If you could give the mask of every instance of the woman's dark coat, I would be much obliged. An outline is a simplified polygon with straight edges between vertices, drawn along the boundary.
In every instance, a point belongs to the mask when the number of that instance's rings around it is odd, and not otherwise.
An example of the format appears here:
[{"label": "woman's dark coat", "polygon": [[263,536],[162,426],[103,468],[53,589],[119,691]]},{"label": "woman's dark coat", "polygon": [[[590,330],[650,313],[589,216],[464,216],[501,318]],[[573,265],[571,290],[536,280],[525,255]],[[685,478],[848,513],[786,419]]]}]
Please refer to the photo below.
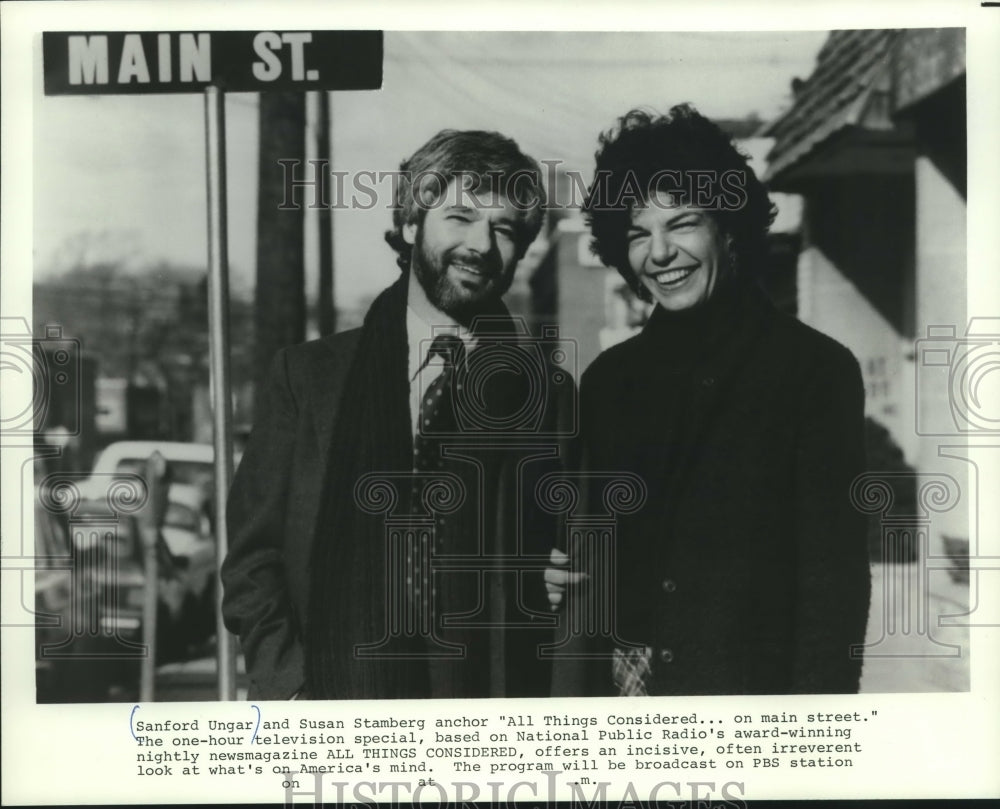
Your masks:
[{"label": "woman's dark coat", "polygon": [[[646,505],[634,514],[617,517],[615,619],[619,638],[652,648],[650,695],[857,692],[869,604],[870,582],[864,516],[851,505],[852,480],[864,470],[864,392],[858,364],[847,348],[789,316],[779,313],[756,287],[740,286],[714,298],[707,310],[673,314],[657,309],[642,333],[602,354],[585,372],[581,384],[581,421],[587,470],[638,472],[648,488]],[[558,665],[556,693],[614,694],[609,661]],[[601,571],[591,571],[592,587],[600,586]]]}]

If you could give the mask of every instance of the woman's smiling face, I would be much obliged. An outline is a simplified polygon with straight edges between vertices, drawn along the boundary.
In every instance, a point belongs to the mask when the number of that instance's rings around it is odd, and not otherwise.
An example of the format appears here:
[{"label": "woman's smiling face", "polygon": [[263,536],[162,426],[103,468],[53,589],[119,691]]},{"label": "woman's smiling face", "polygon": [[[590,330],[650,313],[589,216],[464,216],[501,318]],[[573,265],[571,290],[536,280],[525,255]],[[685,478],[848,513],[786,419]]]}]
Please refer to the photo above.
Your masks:
[{"label": "woman's smiling face", "polygon": [[718,286],[721,275],[728,271],[729,261],[725,240],[714,218],[705,209],[676,203],[669,194],[657,191],[644,203],[633,208],[627,235],[629,264],[654,301],[668,311],[677,311],[690,308],[707,300]]}]

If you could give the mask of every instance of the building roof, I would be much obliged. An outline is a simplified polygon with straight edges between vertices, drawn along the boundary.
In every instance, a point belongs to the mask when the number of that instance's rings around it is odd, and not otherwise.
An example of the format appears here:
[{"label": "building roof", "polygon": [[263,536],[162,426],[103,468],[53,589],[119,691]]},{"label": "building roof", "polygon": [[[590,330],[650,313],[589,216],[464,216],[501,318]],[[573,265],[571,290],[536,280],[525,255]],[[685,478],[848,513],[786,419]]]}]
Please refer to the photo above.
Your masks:
[{"label": "building roof", "polygon": [[930,29],[883,29],[832,31],[818,54],[815,68],[807,80],[793,80],[794,102],[790,109],[761,131],[776,140],[768,156],[769,169],[765,179],[774,188],[793,189],[807,178],[823,175],[855,173],[889,173],[908,170],[912,151],[913,137],[906,120],[913,108],[965,74],[965,30],[958,28],[934,28]]},{"label": "building roof", "polygon": [[891,116],[891,53],[901,32],[887,29],[832,31],[820,51],[814,71],[806,80],[793,80],[794,103],[789,110],[765,128],[762,134],[775,138],[775,143],[768,157],[769,169],[766,180],[775,179],[802,161],[845,128],[861,127],[871,131],[891,131],[893,127]]}]

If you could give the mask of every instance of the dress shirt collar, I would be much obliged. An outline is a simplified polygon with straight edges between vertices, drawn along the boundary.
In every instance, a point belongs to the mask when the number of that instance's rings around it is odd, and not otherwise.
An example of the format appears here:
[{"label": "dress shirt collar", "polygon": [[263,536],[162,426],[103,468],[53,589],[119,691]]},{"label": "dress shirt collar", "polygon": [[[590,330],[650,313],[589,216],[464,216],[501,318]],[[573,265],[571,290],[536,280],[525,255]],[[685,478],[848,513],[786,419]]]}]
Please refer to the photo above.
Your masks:
[{"label": "dress shirt collar", "polygon": [[427,353],[433,340],[437,335],[449,333],[456,335],[462,339],[468,352],[475,346],[475,337],[471,332],[448,315],[435,307],[429,300],[422,286],[411,271],[408,287],[406,324],[409,348],[409,359],[408,368],[410,380],[412,383],[427,360]]}]

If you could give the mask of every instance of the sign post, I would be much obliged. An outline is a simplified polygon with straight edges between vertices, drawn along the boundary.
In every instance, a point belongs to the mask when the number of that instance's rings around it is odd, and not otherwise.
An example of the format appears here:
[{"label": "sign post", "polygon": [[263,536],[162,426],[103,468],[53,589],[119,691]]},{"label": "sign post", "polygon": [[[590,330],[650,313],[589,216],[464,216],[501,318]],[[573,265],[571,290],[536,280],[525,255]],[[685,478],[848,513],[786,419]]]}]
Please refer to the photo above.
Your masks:
[{"label": "sign post", "polygon": [[[208,218],[208,308],[215,472],[214,478],[216,559],[219,571],[228,551],[228,537],[225,504],[233,472],[233,450],[229,336],[229,301],[224,93],[215,86],[205,88],[206,155]],[[220,700],[229,701],[235,698],[236,667],[233,641],[224,624],[221,608],[222,587],[216,586],[217,667],[218,695]]]},{"label": "sign post", "polygon": [[[44,94],[48,95],[141,94],[204,92],[205,107],[210,371],[213,408],[213,439],[215,462],[215,530],[219,568],[229,550],[225,504],[233,472],[232,400],[230,376],[225,124],[224,109],[225,92],[314,91],[380,89],[382,80],[383,37],[381,31],[270,31],[146,32],[43,32]],[[222,584],[216,588],[218,699],[235,699],[235,651],[233,641],[223,623],[221,610]],[[152,670],[144,675],[146,698],[152,699]]]},{"label": "sign post", "polygon": [[159,558],[162,526],[166,510],[168,481],[166,459],[158,452],[153,452],[146,461],[144,469],[147,492],[147,502],[137,521],[142,548],[145,585],[142,610],[142,629],[143,641],[146,651],[141,661],[139,697],[141,701],[153,701],[155,693],[155,671],[157,656],[156,640],[158,631],[159,585]]}]

